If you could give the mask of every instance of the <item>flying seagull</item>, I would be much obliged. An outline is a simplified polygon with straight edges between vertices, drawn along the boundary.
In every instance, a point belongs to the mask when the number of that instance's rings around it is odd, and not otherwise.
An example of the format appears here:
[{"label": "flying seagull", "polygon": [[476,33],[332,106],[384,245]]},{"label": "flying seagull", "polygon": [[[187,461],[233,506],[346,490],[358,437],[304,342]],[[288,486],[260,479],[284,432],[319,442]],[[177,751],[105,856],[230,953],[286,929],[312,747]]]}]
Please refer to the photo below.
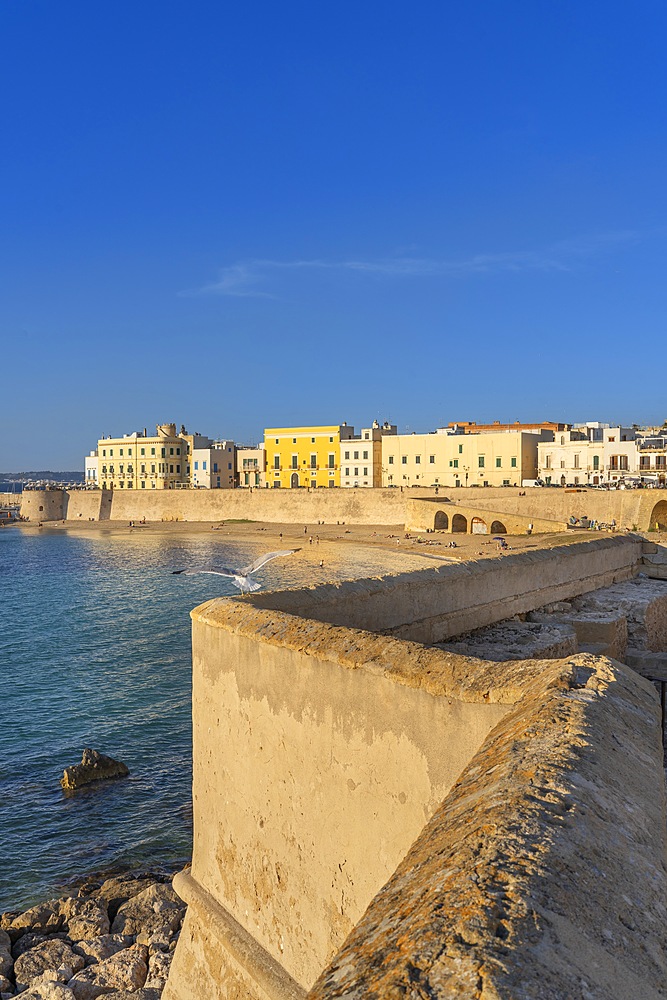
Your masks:
[{"label": "flying seagull", "polygon": [[203,567],[175,570],[173,574],[185,574],[189,575],[202,574],[212,574],[231,578],[235,586],[243,592],[253,592],[261,589],[261,585],[250,577],[270,561],[279,557],[288,556],[300,550],[294,549],[267,553],[245,567],[238,569],[222,567],[216,569]]}]

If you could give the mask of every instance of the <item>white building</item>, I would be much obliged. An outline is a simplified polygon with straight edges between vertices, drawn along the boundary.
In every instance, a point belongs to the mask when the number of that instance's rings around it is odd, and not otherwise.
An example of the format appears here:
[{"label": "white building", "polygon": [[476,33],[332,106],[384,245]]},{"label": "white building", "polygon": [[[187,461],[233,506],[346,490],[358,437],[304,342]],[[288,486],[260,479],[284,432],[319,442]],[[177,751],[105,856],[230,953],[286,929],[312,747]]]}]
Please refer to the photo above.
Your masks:
[{"label": "white building", "polygon": [[84,464],[84,473],[85,485],[91,487],[96,487],[99,485],[98,476],[98,471],[99,467],[98,460],[98,454],[97,450],[93,450],[85,457]]},{"label": "white building", "polygon": [[583,425],[574,426],[571,430],[557,433],[553,442],[541,442],[538,446],[538,476],[547,484],[566,486],[614,484],[624,479],[638,476],[640,463],[639,434],[636,428],[612,427],[594,421]]},{"label": "white building", "polygon": [[370,428],[362,428],[358,437],[353,437],[340,442],[340,487],[382,487],[382,438],[386,435],[397,435],[397,426],[385,422],[381,427],[376,419]]},{"label": "white building", "polygon": [[196,436],[193,442],[194,446],[189,454],[190,483],[194,488],[217,489],[233,489],[236,484],[235,472],[236,468],[236,448],[234,442],[229,440],[213,441]]}]

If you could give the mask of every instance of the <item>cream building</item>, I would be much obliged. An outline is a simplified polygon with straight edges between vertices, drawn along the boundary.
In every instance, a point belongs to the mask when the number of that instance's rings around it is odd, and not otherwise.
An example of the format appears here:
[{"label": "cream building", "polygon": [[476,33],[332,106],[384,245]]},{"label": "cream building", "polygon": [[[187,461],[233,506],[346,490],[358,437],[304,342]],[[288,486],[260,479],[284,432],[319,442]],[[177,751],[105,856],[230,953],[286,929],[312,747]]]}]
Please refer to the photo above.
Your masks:
[{"label": "cream building", "polygon": [[236,447],[234,442],[229,440],[213,441],[206,439],[206,443],[192,449],[189,455],[189,470],[190,482],[194,488],[219,489],[233,489],[236,484]]},{"label": "cream building", "polygon": [[382,439],[384,435],[397,435],[397,427],[386,422],[381,427],[376,419],[370,428],[362,428],[359,437],[352,437],[342,441],[340,447],[340,486],[345,487],[382,487]]},{"label": "cream building", "polygon": [[187,446],[183,439],[177,435],[175,423],[157,425],[155,436],[148,436],[146,429],[118,438],[107,437],[99,440],[97,449],[98,461],[98,479],[100,487],[110,489],[168,489],[187,484]]},{"label": "cream building", "polygon": [[432,433],[389,436],[382,437],[382,485],[389,487],[442,486],[446,487],[519,486],[523,479],[535,479],[537,474],[537,446],[541,434],[526,431],[488,432],[479,434],[465,433],[452,433],[449,428],[442,428]]},{"label": "cream building", "polygon": [[237,447],[236,454],[236,477],[237,485],[242,488],[259,487],[264,487],[266,483],[265,470],[265,454],[264,445],[254,447]]}]

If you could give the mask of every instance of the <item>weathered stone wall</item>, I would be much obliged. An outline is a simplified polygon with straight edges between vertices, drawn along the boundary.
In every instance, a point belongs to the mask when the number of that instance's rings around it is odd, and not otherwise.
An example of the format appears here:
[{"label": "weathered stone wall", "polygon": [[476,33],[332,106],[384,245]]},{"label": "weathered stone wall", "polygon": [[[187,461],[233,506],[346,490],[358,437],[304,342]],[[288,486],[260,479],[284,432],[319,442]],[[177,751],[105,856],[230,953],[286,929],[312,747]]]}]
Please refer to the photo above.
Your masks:
[{"label": "weathered stone wall", "polygon": [[[171,997],[192,997],[184,985],[194,979],[210,983],[204,996],[213,996],[219,945],[214,928],[212,899],[243,926],[257,944],[252,963],[265,964],[265,952],[303,987],[308,987],[349,932],[489,732],[521,693],[517,666],[500,671],[490,695],[485,663],[466,663],[438,650],[256,609],[242,599],[212,601],[193,612],[193,678],[195,843],[191,878],[195,883],[188,920],[207,927],[199,946],[179,951]],[[229,961],[225,976],[236,977],[235,963]]]},{"label": "weathered stone wall", "polygon": [[23,491],[21,501],[21,515],[27,517],[33,522],[60,520],[65,516],[67,494],[61,490],[33,490]]},{"label": "weathered stone wall", "polygon": [[[180,876],[176,888],[190,904],[164,1000],[208,1000],[212,996],[301,1000],[328,961],[332,963],[313,989],[313,997],[480,997],[484,988],[494,998],[592,996],[599,1000],[657,999],[665,982],[666,816],[658,699],[652,686],[619,663],[584,654],[558,661],[528,660],[491,664],[361,629],[383,616],[417,614],[435,582],[416,574],[210,602],[193,611],[195,840],[192,873]],[[488,563],[487,606],[537,566],[548,591],[636,571],[642,541],[610,537],[585,544],[587,563],[580,563],[581,546],[567,546],[550,561],[564,565],[555,576],[532,553]],[[437,598],[464,585],[466,573],[450,576]],[[354,626],[323,620],[350,614]]]},{"label": "weathered stone wall", "polygon": [[665,801],[658,702],[648,684],[624,666],[581,654],[568,662],[550,663],[538,678],[527,683],[523,700],[497,726],[309,994],[310,1000],[375,1000],[413,996],[444,1000],[571,998],[594,1000],[656,1000],[663,996],[667,973],[667,860],[665,848]]},{"label": "weathered stone wall", "polygon": [[[404,524],[406,494],[397,489],[322,489],[312,490],[262,489],[240,490],[221,490],[103,491],[99,490],[49,491],[51,498],[61,494],[67,518],[73,520],[102,516],[113,520],[182,521],[215,521],[225,519],[244,519],[278,523],[300,523],[313,525],[319,520],[329,523],[343,522],[351,524]],[[36,519],[37,497],[45,495],[40,491],[25,491],[21,511],[32,520]],[[59,513],[53,519],[60,519],[63,514]]]},{"label": "weathered stone wall", "polygon": [[627,579],[636,573],[642,557],[642,539],[637,536],[599,536],[577,544],[514,554],[496,559],[443,565],[436,569],[342,584],[330,584],[269,594],[258,593],[253,599],[256,606],[279,609],[288,613],[324,621],[377,631],[389,631],[395,636],[431,644],[519,614]]}]

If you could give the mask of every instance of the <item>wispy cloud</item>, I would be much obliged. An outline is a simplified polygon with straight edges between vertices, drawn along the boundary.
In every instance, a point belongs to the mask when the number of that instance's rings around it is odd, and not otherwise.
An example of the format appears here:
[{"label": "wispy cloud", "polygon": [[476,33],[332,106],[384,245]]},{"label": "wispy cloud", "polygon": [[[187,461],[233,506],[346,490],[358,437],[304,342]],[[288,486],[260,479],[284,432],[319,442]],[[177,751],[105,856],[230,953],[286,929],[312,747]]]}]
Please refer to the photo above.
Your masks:
[{"label": "wispy cloud", "polygon": [[503,272],[548,271],[557,272],[570,271],[581,265],[582,260],[595,257],[618,247],[638,240],[638,233],[626,231],[602,234],[556,243],[546,249],[493,253],[482,253],[463,258],[442,259],[412,256],[402,256],[364,260],[354,259],[334,261],[311,259],[285,261],[261,258],[244,260],[223,268],[218,279],[198,290],[201,295],[207,293],[237,297],[275,297],[261,286],[268,283],[272,275],[283,272],[311,271],[349,273],[381,277],[414,278],[440,276],[454,278]]}]

